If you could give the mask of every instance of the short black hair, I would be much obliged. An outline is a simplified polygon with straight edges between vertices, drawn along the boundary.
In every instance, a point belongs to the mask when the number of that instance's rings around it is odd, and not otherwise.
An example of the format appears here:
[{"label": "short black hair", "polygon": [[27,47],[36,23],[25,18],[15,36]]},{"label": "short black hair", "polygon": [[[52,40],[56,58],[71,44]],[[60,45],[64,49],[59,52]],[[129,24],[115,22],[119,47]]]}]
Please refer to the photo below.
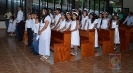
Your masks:
[{"label": "short black hair", "polygon": [[57,8],[55,9],[61,12],[61,9],[59,8]]}]

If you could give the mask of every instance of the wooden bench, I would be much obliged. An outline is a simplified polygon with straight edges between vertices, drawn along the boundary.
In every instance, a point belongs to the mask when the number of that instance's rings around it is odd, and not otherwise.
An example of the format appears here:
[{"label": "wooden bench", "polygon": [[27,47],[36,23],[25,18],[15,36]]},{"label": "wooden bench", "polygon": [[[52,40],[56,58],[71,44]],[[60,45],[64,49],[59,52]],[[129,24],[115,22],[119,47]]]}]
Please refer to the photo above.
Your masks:
[{"label": "wooden bench", "polygon": [[129,49],[130,37],[130,29],[127,27],[119,27],[119,31],[120,41],[120,51],[127,50]]},{"label": "wooden bench", "polygon": [[133,42],[133,26],[130,26],[130,41]]},{"label": "wooden bench", "polygon": [[59,32],[57,31],[51,30],[51,43],[50,41],[51,50],[54,51],[54,63],[62,62],[66,61],[70,61],[71,57],[70,53],[71,51],[71,32],[70,31],[66,31],[62,33],[63,32]]},{"label": "wooden bench", "polygon": [[94,49],[95,35],[95,30],[91,30],[87,31],[83,30],[79,30],[80,36],[81,46],[80,44],[81,52],[81,58],[85,58],[90,56],[94,56]]},{"label": "wooden bench", "polygon": [[102,47],[102,54],[113,53],[115,51],[114,48],[114,29],[104,30],[105,29],[101,29],[99,30],[98,31],[98,42]]}]

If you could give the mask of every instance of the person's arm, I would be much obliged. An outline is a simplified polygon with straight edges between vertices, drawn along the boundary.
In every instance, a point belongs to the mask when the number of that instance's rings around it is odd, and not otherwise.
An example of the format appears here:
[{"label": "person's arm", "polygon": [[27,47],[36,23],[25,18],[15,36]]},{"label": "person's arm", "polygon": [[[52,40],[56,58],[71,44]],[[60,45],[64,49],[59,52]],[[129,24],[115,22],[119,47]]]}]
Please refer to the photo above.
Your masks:
[{"label": "person's arm", "polygon": [[123,23],[124,24],[127,22],[128,18],[128,16]]},{"label": "person's arm", "polygon": [[54,29],[58,29],[57,28],[60,22],[61,18],[62,17],[60,17],[57,23],[54,28]]},{"label": "person's arm", "polygon": [[95,29],[97,27],[97,23],[95,23],[93,28],[91,29]]},{"label": "person's arm", "polygon": [[71,30],[71,32],[76,31],[78,29],[78,25],[79,23],[80,22],[76,21],[76,25],[75,29]]},{"label": "person's arm", "polygon": [[66,26],[66,24],[62,29],[58,30],[61,31],[65,30]]},{"label": "person's arm", "polygon": [[47,27],[49,23],[48,19],[47,21],[46,19],[44,27],[40,30],[38,34],[40,35]]},{"label": "person's arm", "polygon": [[84,30],[87,22],[87,19],[86,18],[83,28]]}]

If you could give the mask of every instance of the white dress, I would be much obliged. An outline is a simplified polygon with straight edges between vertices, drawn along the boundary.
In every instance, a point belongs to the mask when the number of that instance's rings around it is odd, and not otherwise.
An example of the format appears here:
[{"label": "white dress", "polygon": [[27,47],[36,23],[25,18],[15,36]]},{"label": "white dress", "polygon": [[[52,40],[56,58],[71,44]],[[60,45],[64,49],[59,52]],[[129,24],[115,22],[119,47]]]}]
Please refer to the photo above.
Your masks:
[{"label": "white dress", "polygon": [[41,55],[45,55],[50,56],[50,44],[51,34],[50,23],[51,25],[51,20],[50,16],[46,16],[45,20],[44,18],[44,24],[41,20],[40,26],[40,30],[39,28],[40,31],[45,25],[45,21],[48,20],[49,22],[48,26],[47,27],[41,34],[39,37],[39,54]]},{"label": "white dress", "polygon": [[66,28],[64,31],[70,27],[72,20],[68,22],[68,21],[65,22]]},{"label": "white dress", "polygon": [[[94,25],[98,23],[97,20],[96,21],[95,19],[93,23],[91,23],[91,19],[88,20],[89,28],[90,29],[91,29],[95,26]],[[98,35],[96,27],[95,29],[95,46],[93,47],[98,47]]]},{"label": "white dress", "polygon": [[14,19],[12,27],[12,32],[15,32],[16,28],[17,19]]},{"label": "white dress", "polygon": [[103,19],[99,18],[96,20],[98,21],[97,28],[100,28],[101,22],[101,20]]},{"label": "white dress", "polygon": [[[80,46],[80,39],[79,30],[78,29],[75,31],[71,32],[71,46]],[[71,23],[71,27],[70,30],[71,30],[75,29],[76,25],[76,21],[72,21]]]},{"label": "white dress", "polygon": [[59,28],[56,30],[59,30],[63,28],[64,26],[65,28],[65,23],[66,19],[62,20],[62,18],[59,23]]},{"label": "white dress", "polygon": [[118,25],[117,24],[116,26],[117,22],[118,21],[112,20],[112,28],[116,28],[115,29],[114,42],[116,44],[120,44],[119,33]]},{"label": "white dress", "polygon": [[101,29],[105,29],[108,28],[108,23],[109,19],[107,17],[106,19],[102,19],[102,22]]},{"label": "white dress", "polygon": [[8,32],[12,32],[12,30],[13,20],[10,19],[9,21]]},{"label": "white dress", "polygon": [[87,25],[88,20],[88,16],[84,17],[83,15],[81,22],[82,26],[81,28],[82,30],[84,28],[85,20],[86,22],[85,30],[89,29],[88,28],[88,23]]},{"label": "white dress", "polygon": [[[56,15],[54,21],[55,19],[55,25],[52,27],[50,28],[52,29],[56,26],[61,16],[61,14],[58,14]],[[58,27],[58,26],[57,25],[57,27]]]}]

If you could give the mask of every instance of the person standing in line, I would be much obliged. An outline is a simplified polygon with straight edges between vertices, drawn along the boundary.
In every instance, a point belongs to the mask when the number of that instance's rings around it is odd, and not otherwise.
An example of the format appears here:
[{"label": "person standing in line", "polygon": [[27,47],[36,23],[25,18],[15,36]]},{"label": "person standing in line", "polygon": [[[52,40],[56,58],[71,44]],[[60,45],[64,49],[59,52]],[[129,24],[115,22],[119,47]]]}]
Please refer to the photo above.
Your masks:
[{"label": "person standing in line", "polygon": [[97,28],[98,29],[100,29],[100,25],[103,17],[101,12],[100,14],[99,12],[99,16],[97,20],[98,21]]},{"label": "person standing in line", "polygon": [[91,19],[88,19],[88,22],[89,26],[88,24],[89,29],[95,29],[95,43],[94,47],[97,48],[98,46],[98,38],[97,27],[97,23],[98,23],[94,13],[92,13],[94,12],[90,13],[89,18]]},{"label": "person standing in line", "polygon": [[77,50],[79,45],[80,47],[80,42],[79,29],[78,30],[79,25],[78,14],[77,12],[73,12],[72,15],[73,22],[72,20],[70,29],[71,33],[71,46],[74,47],[74,52],[73,52],[70,54],[76,56],[77,54]]},{"label": "person standing in line", "polygon": [[28,18],[26,21],[25,27],[25,31],[28,36],[28,45],[25,46],[27,47],[31,47],[32,45],[32,38],[33,40],[32,35],[33,37],[32,30],[32,26],[31,21],[32,23],[31,17],[31,13],[30,15],[29,13]]},{"label": "person standing in line", "polygon": [[66,19],[65,26],[65,30],[63,31],[69,31],[71,26],[72,18],[71,14],[72,15],[70,12],[66,12]]},{"label": "person standing in line", "polygon": [[103,18],[101,22],[100,28],[103,29],[104,29],[108,30],[110,25],[110,21],[108,17],[107,19],[108,14],[107,16],[108,13],[107,12],[103,12]]},{"label": "person standing in line", "polygon": [[118,14],[118,18],[119,16],[120,22],[123,18],[123,15],[119,9],[117,12]]},{"label": "person standing in line", "polygon": [[23,35],[22,26],[23,14],[23,13],[20,6],[18,7],[17,20],[17,25],[18,29],[19,39],[17,40],[22,41],[23,39]]},{"label": "person standing in line", "polygon": [[7,32],[9,24],[10,16],[12,16],[12,14],[13,13],[9,12],[8,8],[4,16],[5,20],[6,32]]},{"label": "person standing in line", "polygon": [[44,61],[45,59],[49,59],[50,55],[50,44],[51,34],[51,30],[50,26],[51,22],[51,17],[50,19],[49,13],[47,8],[43,8],[42,11],[42,16],[43,14],[42,18],[39,28],[39,34],[38,32],[39,38],[39,53],[41,56],[41,58],[40,59]]},{"label": "person standing in line", "polygon": [[116,15],[114,15],[114,20],[112,20],[112,23],[111,28],[115,28],[114,43],[115,44],[114,49],[118,48],[115,46],[118,44],[120,44],[119,33],[119,28],[118,30],[119,22],[119,17]]}]

